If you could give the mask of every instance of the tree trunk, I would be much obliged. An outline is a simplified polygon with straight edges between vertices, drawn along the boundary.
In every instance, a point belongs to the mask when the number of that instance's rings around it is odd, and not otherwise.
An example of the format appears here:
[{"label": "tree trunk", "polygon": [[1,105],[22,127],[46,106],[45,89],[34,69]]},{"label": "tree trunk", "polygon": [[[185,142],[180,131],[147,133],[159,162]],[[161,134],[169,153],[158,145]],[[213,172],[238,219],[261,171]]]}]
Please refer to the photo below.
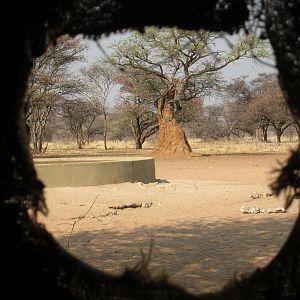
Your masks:
[{"label": "tree trunk", "polygon": [[105,130],[103,137],[104,147],[105,150],[108,150],[107,145],[107,135]]},{"label": "tree trunk", "polygon": [[134,138],[135,144],[135,149],[140,150],[138,149],[142,149],[142,143],[143,145],[141,134],[141,130],[140,132],[139,128],[134,128],[132,125],[131,127],[132,133]]},{"label": "tree trunk", "polygon": [[41,153],[43,152],[43,144],[42,137],[39,137],[38,144],[38,152]]},{"label": "tree trunk", "polygon": [[38,125],[36,132],[35,137],[36,135],[36,147],[38,148],[34,149],[39,153],[42,153],[43,151],[43,129],[39,126]]},{"label": "tree trunk", "polygon": [[103,135],[104,149],[107,150],[108,150],[107,145],[107,117],[105,113],[104,116],[104,130]]},{"label": "tree trunk", "polygon": [[281,137],[283,133],[280,129],[276,129],[275,127],[276,135],[276,139],[277,143],[281,143]]},{"label": "tree trunk", "polygon": [[135,149],[138,150],[142,149],[142,145],[141,138],[140,137],[136,137],[135,140]]},{"label": "tree trunk", "polygon": [[159,129],[157,138],[155,144],[154,149],[154,153],[158,155],[184,155],[192,152],[191,148],[187,139],[184,131],[180,124],[179,125],[173,117],[173,110],[171,106],[167,106],[163,109],[161,118],[159,120]]},{"label": "tree trunk", "polygon": [[142,149],[143,142],[142,139],[142,134],[140,121],[139,117],[135,117],[137,116],[133,117],[132,117],[130,126],[135,143],[135,149],[137,150]]},{"label": "tree trunk", "polygon": [[262,127],[263,138],[263,142],[268,142],[268,127]]},{"label": "tree trunk", "polygon": [[77,139],[77,143],[78,149],[83,149],[82,142],[82,141],[78,136]]},{"label": "tree trunk", "polygon": [[43,151],[43,136],[42,138],[41,133],[36,130],[31,134],[31,139],[34,151],[37,153],[42,153]]},{"label": "tree trunk", "polygon": [[293,125],[293,127],[294,127],[297,134],[297,138],[299,142],[300,140],[300,124],[297,122],[296,121]]},{"label": "tree trunk", "polygon": [[78,131],[76,135],[76,138],[78,149],[83,149],[83,143],[82,132],[81,128],[78,128]]},{"label": "tree trunk", "polygon": [[259,142],[262,140],[261,133],[261,128],[256,128],[255,133],[256,140]]},{"label": "tree trunk", "polygon": [[263,142],[268,142],[268,139],[267,130],[263,132]]},{"label": "tree trunk", "polygon": [[38,151],[38,147],[36,134],[33,134],[32,137],[32,142],[34,151]]}]

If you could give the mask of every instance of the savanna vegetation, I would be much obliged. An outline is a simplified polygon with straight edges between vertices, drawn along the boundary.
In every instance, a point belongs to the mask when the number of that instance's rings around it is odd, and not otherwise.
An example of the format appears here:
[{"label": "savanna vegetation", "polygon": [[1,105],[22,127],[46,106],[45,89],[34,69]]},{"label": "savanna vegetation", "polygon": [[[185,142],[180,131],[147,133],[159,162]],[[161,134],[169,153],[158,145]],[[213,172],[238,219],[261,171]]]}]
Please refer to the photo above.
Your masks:
[{"label": "savanna vegetation", "polygon": [[[118,148],[125,143],[127,148],[142,149],[146,141],[149,148],[183,152],[199,151],[201,145],[191,145],[190,140],[195,139],[203,143],[221,141],[226,144],[229,140],[236,139],[245,141],[268,142],[282,142],[282,137],[290,142],[297,139],[299,132],[299,124],[293,120],[278,83],[276,74],[259,74],[257,78],[240,77],[227,82],[220,71],[241,58],[267,58],[271,55],[269,44],[254,35],[236,36],[230,47],[226,51],[217,47],[224,35],[204,31],[192,32],[174,29],[164,29],[160,30],[150,27],[142,34],[134,32],[127,38],[111,45],[111,54],[104,58],[100,58],[91,64],[78,69],[78,65],[84,61],[87,46],[78,38],[62,37],[39,58],[35,60],[29,80],[25,103],[25,115],[31,138],[32,149],[34,153],[43,153],[48,149],[48,145],[68,143],[73,140],[78,149],[89,148],[90,142],[102,141],[103,149]],[[209,102],[205,100],[208,96],[216,101]],[[129,145],[131,140],[135,143]]]}]

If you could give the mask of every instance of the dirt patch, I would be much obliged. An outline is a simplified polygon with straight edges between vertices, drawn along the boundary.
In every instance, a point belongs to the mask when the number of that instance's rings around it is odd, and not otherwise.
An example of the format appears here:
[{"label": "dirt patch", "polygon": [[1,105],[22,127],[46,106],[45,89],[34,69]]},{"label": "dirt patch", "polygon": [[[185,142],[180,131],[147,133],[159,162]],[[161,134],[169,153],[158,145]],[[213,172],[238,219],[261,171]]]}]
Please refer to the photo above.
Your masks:
[{"label": "dirt patch", "polygon": [[[125,268],[134,266],[141,258],[141,251],[148,253],[152,239],[153,245],[150,269],[155,273],[166,272],[172,281],[179,282],[194,293],[212,291],[218,289],[236,274],[247,273],[267,264],[286,240],[298,212],[297,202],[285,213],[277,214],[243,214],[240,209],[243,205],[268,209],[284,205],[283,199],[271,196],[268,185],[272,171],[278,164],[286,159],[287,155],[272,155],[256,156],[243,156],[212,156],[184,159],[156,159],[156,176],[159,180],[151,184],[129,183],[82,188],[58,188],[46,189],[46,198],[50,212],[48,218],[39,218],[65,248],[68,244],[70,252],[96,267],[115,274],[121,273]],[[145,209],[143,205],[133,208],[127,206],[143,203],[155,203]],[[122,210],[113,210],[109,207],[129,207]],[[250,197],[257,194],[268,195],[268,197]],[[81,216],[85,216],[74,226],[74,221]],[[97,196],[95,203],[90,207]]]}]

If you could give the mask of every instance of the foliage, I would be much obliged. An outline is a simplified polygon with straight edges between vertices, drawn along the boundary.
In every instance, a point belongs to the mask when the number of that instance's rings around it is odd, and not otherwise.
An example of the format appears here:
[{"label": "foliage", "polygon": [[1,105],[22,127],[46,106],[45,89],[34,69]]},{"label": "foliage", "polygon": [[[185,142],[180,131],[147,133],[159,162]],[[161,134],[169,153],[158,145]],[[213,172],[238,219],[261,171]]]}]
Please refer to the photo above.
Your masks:
[{"label": "foliage", "polygon": [[252,81],[252,88],[253,98],[251,102],[248,106],[248,118],[252,118],[253,122],[261,128],[266,130],[271,125],[275,130],[277,138],[277,142],[280,143],[283,132],[291,125],[292,125],[293,121],[290,111],[285,101],[284,102],[284,97],[275,74],[260,74],[257,79]]},{"label": "foliage", "polygon": [[71,134],[76,140],[78,148],[82,149],[84,144],[88,142],[89,134],[94,123],[98,115],[95,112],[94,107],[88,102],[81,99],[70,99],[63,102],[61,108],[61,113]]},{"label": "foliage", "polygon": [[278,142],[281,142],[281,136],[288,127],[292,125],[297,129],[297,125],[293,120],[287,105],[284,100],[283,94],[279,85],[275,74],[262,74],[249,82],[243,77],[235,79],[226,86],[223,91],[224,97],[223,101],[219,101],[215,104],[204,107],[204,113],[200,119],[196,122],[192,128],[195,135],[206,139],[219,139],[225,137],[229,138],[232,137],[256,136],[258,140],[268,141],[268,130],[274,128]]},{"label": "foliage", "polygon": [[[161,98],[174,89],[175,91],[175,98],[165,99],[165,101],[174,101],[179,108],[180,102],[199,97],[211,92],[219,87],[221,78],[218,71],[242,57],[265,57],[269,56],[269,52],[267,44],[262,41],[255,35],[243,36],[239,36],[233,45],[226,51],[218,49],[216,43],[224,36],[220,33],[213,33],[202,30],[193,32],[181,30],[175,28],[169,29],[159,29],[152,27],[146,28],[144,35],[133,33],[128,39],[112,46],[114,51],[109,61],[127,71],[132,72],[138,71],[139,75],[143,77],[145,83],[144,88],[152,92],[156,91],[156,100],[158,104],[164,105],[164,103],[159,103],[159,98]],[[151,83],[155,82],[155,84],[151,84],[145,79],[149,79]],[[139,78],[136,85],[140,85]]]},{"label": "foliage", "polygon": [[[96,116],[103,116],[103,120],[102,133],[104,144],[104,149],[107,150],[107,145],[106,143],[108,127],[108,122],[109,108],[108,101],[116,82],[114,78],[116,75],[114,69],[107,65],[104,60],[101,59],[96,62],[90,66],[81,70],[82,78],[84,85],[83,95],[91,105],[91,107],[94,107],[94,112]],[[87,131],[88,141],[91,134],[93,133],[100,134],[99,130],[93,131]]]},{"label": "foliage", "polygon": [[77,79],[71,75],[70,69],[73,64],[83,59],[83,52],[85,47],[79,39],[73,39],[67,36],[62,36],[57,42],[56,46],[50,46],[42,56],[34,60],[33,67],[28,81],[28,85],[25,100],[25,118],[30,130],[31,140],[35,151],[39,152],[43,152],[43,145],[45,130],[53,109],[57,106],[58,102],[63,100],[80,91],[81,86]]},{"label": "foliage", "polygon": [[[223,82],[219,71],[231,63],[243,57],[265,57],[269,55],[268,46],[255,35],[243,36],[238,36],[233,45],[226,51],[218,49],[217,44],[223,37],[222,33],[213,33],[202,30],[198,31],[187,31],[174,28],[169,29],[165,28],[159,29],[152,27],[148,27],[143,34],[134,33],[127,39],[112,46],[114,52],[107,61],[123,70],[124,74],[119,76],[123,79],[123,91],[130,93],[141,101],[152,101],[156,108],[158,120],[168,121],[170,117],[175,117],[177,121],[182,122],[187,117],[186,113],[180,113],[185,103],[193,99],[198,99],[221,88]],[[173,144],[166,141],[161,145]],[[168,133],[162,136],[169,137]],[[197,110],[193,112],[195,117]]]},{"label": "foliage", "polygon": [[142,72],[136,71],[131,72],[121,72],[116,76],[116,80],[121,86],[119,99],[120,99],[115,107],[118,116],[127,121],[126,124],[130,129],[136,145],[136,149],[141,149],[146,139],[155,134],[158,130],[158,124],[157,115],[153,103],[158,90],[154,86],[158,83],[150,77],[146,81]]}]

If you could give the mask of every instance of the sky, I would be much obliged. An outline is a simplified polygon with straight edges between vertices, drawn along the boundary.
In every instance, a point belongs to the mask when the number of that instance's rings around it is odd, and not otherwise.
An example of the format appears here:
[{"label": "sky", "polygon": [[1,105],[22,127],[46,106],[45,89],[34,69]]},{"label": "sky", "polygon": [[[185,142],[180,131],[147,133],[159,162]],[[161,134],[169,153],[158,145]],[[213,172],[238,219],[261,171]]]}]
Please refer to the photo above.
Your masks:
[{"label": "sky", "polygon": [[[242,76],[247,76],[248,80],[254,79],[256,77],[261,73],[272,73],[277,72],[273,58],[264,61],[268,64],[262,64],[256,61],[249,59],[241,59],[229,65],[222,70],[222,74],[225,80],[229,81]],[[103,51],[98,46],[95,41],[89,40],[84,40],[88,47],[86,54],[86,62],[82,65],[88,65],[97,60],[97,58],[103,57],[105,55]],[[109,36],[100,38],[98,42],[103,50],[108,54],[110,53],[109,44],[119,41],[126,38],[130,35],[130,32],[126,32],[124,33],[110,34]],[[217,99],[211,99],[211,97],[206,97],[204,100],[206,104],[219,100]],[[219,44],[220,49],[225,49],[225,42]],[[274,67],[270,67],[270,65]]]}]

